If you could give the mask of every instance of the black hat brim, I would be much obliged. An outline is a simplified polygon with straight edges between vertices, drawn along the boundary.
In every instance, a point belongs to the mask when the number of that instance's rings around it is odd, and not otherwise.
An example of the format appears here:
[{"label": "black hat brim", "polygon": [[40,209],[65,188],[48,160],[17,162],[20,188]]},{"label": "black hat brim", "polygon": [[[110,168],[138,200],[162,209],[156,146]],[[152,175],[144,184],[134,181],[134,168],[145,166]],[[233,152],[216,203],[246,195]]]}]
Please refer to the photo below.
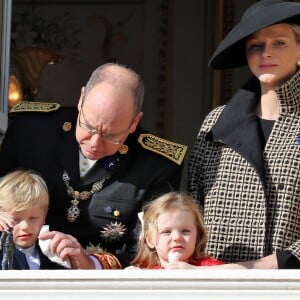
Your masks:
[{"label": "black hat brim", "polygon": [[300,3],[280,1],[272,0],[274,1],[260,1],[249,7],[244,14],[240,22],[232,29],[218,46],[209,62],[209,67],[213,69],[219,69],[219,70],[239,67],[247,64],[245,49],[245,41],[247,37],[259,30],[278,23],[291,23],[300,24]]}]

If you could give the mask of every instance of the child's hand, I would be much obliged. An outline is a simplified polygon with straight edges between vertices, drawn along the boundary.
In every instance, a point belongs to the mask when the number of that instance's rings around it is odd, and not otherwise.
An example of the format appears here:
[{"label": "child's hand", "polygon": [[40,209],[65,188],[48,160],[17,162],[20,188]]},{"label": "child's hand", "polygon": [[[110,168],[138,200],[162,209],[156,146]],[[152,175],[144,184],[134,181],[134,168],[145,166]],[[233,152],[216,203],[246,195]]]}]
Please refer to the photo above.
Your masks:
[{"label": "child's hand", "polygon": [[180,261],[178,262],[169,263],[163,267],[166,269],[198,269],[199,267],[192,265],[182,261]]},{"label": "child's hand", "polygon": [[10,213],[2,211],[0,211],[0,231],[6,231],[10,229],[8,228],[13,228],[15,226],[15,222],[13,218]]}]

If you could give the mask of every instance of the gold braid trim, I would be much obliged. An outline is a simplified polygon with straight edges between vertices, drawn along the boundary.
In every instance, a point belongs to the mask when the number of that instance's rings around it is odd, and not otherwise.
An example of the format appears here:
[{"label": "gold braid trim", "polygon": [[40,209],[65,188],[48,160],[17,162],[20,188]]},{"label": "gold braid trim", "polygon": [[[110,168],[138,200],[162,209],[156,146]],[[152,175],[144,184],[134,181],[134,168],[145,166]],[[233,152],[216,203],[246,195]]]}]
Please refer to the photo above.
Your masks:
[{"label": "gold braid trim", "polygon": [[144,148],[151,151],[161,155],[171,160],[177,164],[180,166],[184,158],[188,147],[185,145],[176,143],[163,139],[151,134],[140,134],[138,141],[141,145]]},{"label": "gold braid trim", "polygon": [[93,253],[95,254],[90,254],[97,258],[100,263],[102,267],[102,269],[122,269],[121,263],[119,261],[113,254],[107,253]]},{"label": "gold braid trim", "polygon": [[21,101],[10,109],[10,112],[16,113],[17,112],[47,112],[54,111],[59,109],[61,105],[57,103],[36,102],[25,101]]},{"label": "gold braid trim", "polygon": [[121,264],[117,258],[117,257],[110,253],[105,251],[101,248],[99,244],[95,246],[90,243],[90,246],[87,247],[86,250],[85,250],[88,255],[92,255],[97,258],[103,269],[122,269],[122,268]]}]

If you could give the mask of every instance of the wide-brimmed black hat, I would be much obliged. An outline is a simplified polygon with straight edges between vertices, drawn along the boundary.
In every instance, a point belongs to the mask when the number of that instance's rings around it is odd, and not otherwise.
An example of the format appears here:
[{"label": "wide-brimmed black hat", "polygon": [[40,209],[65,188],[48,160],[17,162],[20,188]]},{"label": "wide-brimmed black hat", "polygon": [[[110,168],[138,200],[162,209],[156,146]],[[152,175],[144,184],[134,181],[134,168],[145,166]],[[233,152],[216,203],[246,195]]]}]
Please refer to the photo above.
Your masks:
[{"label": "wide-brimmed black hat", "polygon": [[252,5],[246,10],[238,24],[233,27],[233,28],[219,45],[209,62],[209,67],[213,69],[224,69],[233,68],[246,65],[247,63],[245,48],[245,38],[263,28],[277,23],[290,22],[300,24],[300,3],[277,0],[262,0]]}]

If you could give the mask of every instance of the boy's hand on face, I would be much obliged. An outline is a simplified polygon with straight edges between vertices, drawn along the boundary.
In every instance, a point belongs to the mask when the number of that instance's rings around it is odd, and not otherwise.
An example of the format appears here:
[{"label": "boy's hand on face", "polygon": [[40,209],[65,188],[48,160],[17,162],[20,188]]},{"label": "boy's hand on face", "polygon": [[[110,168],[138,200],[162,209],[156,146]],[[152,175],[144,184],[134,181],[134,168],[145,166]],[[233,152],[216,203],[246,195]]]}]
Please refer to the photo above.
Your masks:
[{"label": "boy's hand on face", "polygon": [[10,229],[8,228],[13,228],[15,226],[15,222],[13,218],[10,213],[2,211],[0,211],[0,231],[6,231]]},{"label": "boy's hand on face", "polygon": [[93,262],[90,257],[86,254],[84,250],[81,246],[77,239],[70,235],[65,234],[57,231],[52,231],[48,232],[40,233],[38,238],[41,240],[46,240],[51,239],[50,246],[50,252],[57,255],[64,261],[68,259],[70,261],[72,269],[95,269],[95,266]]}]

